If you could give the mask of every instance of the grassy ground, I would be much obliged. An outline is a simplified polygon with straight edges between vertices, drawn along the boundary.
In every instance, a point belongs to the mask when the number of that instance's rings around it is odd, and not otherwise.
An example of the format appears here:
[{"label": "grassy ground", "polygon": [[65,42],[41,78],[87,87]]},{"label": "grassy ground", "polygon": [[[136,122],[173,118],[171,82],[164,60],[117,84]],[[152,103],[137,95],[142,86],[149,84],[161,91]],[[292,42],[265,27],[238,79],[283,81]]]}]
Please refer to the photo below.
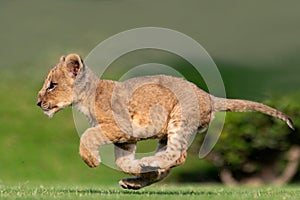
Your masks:
[{"label": "grassy ground", "polygon": [[191,200],[195,199],[210,200],[221,199],[232,200],[237,199],[250,200],[257,199],[274,200],[272,199],[281,200],[285,200],[300,199],[300,189],[294,186],[282,187],[264,187],[260,188],[250,187],[252,188],[244,187],[225,187],[217,185],[203,185],[205,186],[197,185],[170,185],[152,186],[148,188],[135,191],[124,190],[117,187],[107,186],[95,186],[89,187],[85,185],[62,186],[38,185],[38,186],[27,184],[16,186],[0,186],[0,198],[3,199],[78,199],[76,198],[85,199],[124,199],[129,198],[133,200],[142,198],[153,200],[158,199],[163,200],[172,199]]}]

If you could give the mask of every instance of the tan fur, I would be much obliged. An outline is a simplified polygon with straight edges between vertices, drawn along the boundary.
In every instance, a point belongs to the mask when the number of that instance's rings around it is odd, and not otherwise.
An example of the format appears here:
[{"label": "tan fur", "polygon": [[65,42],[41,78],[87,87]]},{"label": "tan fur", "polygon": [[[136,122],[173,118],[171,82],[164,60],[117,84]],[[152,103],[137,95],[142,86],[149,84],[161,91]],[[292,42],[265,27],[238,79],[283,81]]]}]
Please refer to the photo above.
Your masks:
[{"label": "tan fur", "polygon": [[[215,111],[259,111],[286,121],[289,126],[293,128],[292,121],[282,113],[274,109],[259,103],[242,100],[229,100],[215,97],[203,91],[193,84],[180,78],[161,75],[135,78],[122,82],[118,82],[107,80],[99,80],[95,74],[86,66],[77,54],[71,54],[66,57],[62,56],[58,64],[49,72],[42,88],[39,92],[37,103],[44,111],[50,117],[63,108],[72,105],[88,117],[91,127],[81,135],[79,152],[85,163],[91,167],[96,167],[102,162],[99,153],[99,147],[105,144],[111,143],[115,144],[115,163],[125,173],[136,175],[137,177],[121,180],[120,185],[127,189],[138,189],[159,181],[166,177],[170,172],[171,168],[183,164],[187,154],[188,143],[194,133],[199,129],[204,129],[208,127]],[[147,139],[158,139],[159,143],[155,155],[135,160],[136,142]]]}]

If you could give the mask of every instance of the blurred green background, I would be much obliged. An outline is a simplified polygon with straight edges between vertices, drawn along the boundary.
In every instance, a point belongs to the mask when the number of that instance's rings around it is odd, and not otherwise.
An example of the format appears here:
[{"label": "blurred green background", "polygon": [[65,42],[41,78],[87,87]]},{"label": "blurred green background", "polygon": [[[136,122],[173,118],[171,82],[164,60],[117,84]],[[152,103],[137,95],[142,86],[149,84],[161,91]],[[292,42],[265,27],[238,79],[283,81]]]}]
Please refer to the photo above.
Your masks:
[{"label": "blurred green background", "polygon": [[[55,0],[51,1],[29,0],[0,0],[0,7],[0,67],[0,183],[9,183],[32,182],[37,183],[52,182],[68,183],[117,184],[117,180],[125,175],[103,165],[96,169],[89,169],[81,160],[78,154],[79,137],[74,126],[71,108],[59,113],[50,121],[35,104],[37,94],[48,71],[58,60],[61,55],[76,52],[85,57],[98,43],[115,34],[132,28],[149,26],[170,28],[181,32],[191,37],[203,45],[217,64],[223,78],[228,98],[245,98],[258,101],[270,99],[274,96],[291,94],[299,91],[300,79],[300,38],[300,2],[296,0],[278,1],[271,0],[259,1],[216,1],[144,0]],[[192,178],[205,181],[218,180],[216,169],[204,160],[199,160],[196,152],[191,152],[186,164],[175,169],[167,181],[187,181],[185,174],[191,171],[195,172]],[[114,69],[122,71],[122,65],[126,67],[136,62],[156,61],[154,53],[140,52],[115,63]]]}]

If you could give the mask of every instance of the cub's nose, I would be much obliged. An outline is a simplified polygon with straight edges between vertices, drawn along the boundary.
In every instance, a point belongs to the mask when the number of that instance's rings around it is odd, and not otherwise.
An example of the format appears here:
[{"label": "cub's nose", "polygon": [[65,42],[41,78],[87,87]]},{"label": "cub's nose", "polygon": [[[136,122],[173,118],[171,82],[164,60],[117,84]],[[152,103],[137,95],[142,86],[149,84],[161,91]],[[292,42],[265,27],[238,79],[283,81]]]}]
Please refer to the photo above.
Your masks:
[{"label": "cub's nose", "polygon": [[38,100],[36,104],[37,106],[41,107],[41,105],[42,101]]}]

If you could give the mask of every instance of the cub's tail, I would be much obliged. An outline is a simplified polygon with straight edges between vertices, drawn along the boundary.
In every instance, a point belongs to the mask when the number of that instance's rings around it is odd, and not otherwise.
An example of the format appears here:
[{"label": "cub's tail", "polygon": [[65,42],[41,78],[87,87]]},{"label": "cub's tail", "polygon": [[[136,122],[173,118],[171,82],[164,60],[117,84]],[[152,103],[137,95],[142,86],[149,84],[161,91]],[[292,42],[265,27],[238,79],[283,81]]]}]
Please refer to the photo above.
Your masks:
[{"label": "cub's tail", "polygon": [[286,122],[289,127],[293,130],[295,130],[292,120],[286,115],[283,113],[273,108],[268,106],[261,103],[246,100],[230,99],[221,98],[211,96],[213,109],[215,111],[224,111],[241,112],[254,111],[263,113],[274,117],[280,119],[285,122]]}]

